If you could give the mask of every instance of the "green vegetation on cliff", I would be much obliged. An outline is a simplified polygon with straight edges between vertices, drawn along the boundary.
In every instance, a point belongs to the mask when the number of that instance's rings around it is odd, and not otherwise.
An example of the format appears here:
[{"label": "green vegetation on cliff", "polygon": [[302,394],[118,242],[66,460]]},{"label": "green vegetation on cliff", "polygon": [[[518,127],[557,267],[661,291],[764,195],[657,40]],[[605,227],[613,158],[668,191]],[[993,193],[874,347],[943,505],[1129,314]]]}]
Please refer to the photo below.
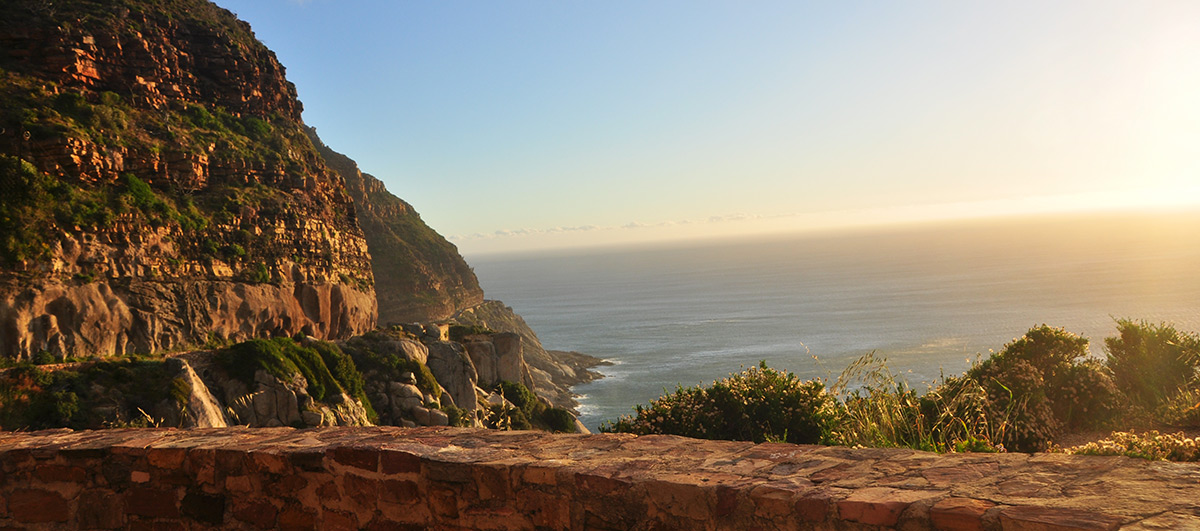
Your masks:
[{"label": "green vegetation on cliff", "polygon": [[252,388],[255,384],[255,373],[261,370],[281,380],[287,381],[300,374],[307,383],[307,393],[314,399],[320,401],[335,393],[345,393],[349,396],[360,401],[373,422],[377,417],[364,391],[363,377],[351,359],[338,347],[331,343],[311,340],[301,344],[289,338],[256,339],[233,345],[217,353],[215,360],[228,374]]},{"label": "green vegetation on cliff", "polygon": [[[331,279],[370,291],[367,255],[342,257],[360,248],[329,241],[358,234],[351,202],[302,129],[295,92],[272,53],[255,38],[248,25],[207,0],[57,0],[53,2],[7,2],[0,5],[0,161],[0,266],[8,276],[22,270],[27,277],[44,275],[35,264],[50,260],[59,242],[105,232],[121,243],[120,234],[160,228],[170,244],[149,252],[163,257],[150,269],[166,277],[206,270],[247,283],[281,282],[287,262],[302,263]],[[322,234],[300,234],[316,222],[324,222]],[[68,263],[63,274],[93,274]]]},{"label": "green vegetation on cliff", "polygon": [[9,430],[32,430],[65,427],[76,429],[93,429],[129,426],[149,426],[150,414],[161,407],[182,407],[191,391],[186,382],[177,378],[163,361],[121,360],[122,361],[88,363],[79,367],[50,371],[31,365],[22,365],[9,370],[0,380],[0,427]]}]

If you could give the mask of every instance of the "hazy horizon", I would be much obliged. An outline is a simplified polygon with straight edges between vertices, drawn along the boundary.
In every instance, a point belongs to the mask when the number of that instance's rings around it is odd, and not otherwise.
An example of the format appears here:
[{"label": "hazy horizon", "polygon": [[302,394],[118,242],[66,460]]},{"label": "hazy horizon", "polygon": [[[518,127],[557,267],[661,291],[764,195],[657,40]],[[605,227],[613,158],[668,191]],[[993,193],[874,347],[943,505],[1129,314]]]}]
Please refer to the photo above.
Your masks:
[{"label": "hazy horizon", "polygon": [[[799,238],[816,238],[820,239],[927,230],[975,228],[989,226],[1048,223],[1053,224],[1095,221],[1109,226],[1109,230],[1115,229],[1118,222],[1132,220],[1134,226],[1127,230],[1145,230],[1144,223],[1150,222],[1160,229],[1164,229],[1161,220],[1168,219],[1179,220],[1182,224],[1170,232],[1200,228],[1200,207],[1186,205],[1155,208],[1061,211],[1047,211],[1000,215],[982,215],[946,218],[919,217],[871,222],[772,227],[766,230],[741,230],[713,231],[709,234],[681,237],[646,231],[647,238],[630,238],[626,233],[607,240],[599,239],[571,243],[562,241],[543,245],[535,239],[541,236],[559,238],[569,236],[569,231],[527,234],[495,239],[495,247],[460,248],[460,252],[469,261],[474,258],[503,259],[507,257],[558,256],[601,254],[659,247],[674,248],[708,246],[740,241],[789,240]],[[604,232],[640,231],[654,227],[595,227],[589,230]],[[534,237],[533,245],[520,245],[521,236]],[[1163,238],[1164,234],[1145,234],[1149,242]],[[736,223],[740,220],[720,220],[709,222],[719,225]]]}]

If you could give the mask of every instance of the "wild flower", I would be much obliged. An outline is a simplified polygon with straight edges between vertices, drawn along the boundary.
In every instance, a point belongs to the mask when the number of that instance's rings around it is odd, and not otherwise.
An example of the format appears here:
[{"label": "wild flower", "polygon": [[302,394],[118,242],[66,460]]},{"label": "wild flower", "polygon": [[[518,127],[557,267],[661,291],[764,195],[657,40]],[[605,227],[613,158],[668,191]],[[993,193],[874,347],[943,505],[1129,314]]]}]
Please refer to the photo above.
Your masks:
[{"label": "wild flower", "polygon": [[1083,455],[1121,455],[1152,460],[1186,461],[1191,462],[1200,461],[1200,441],[1194,438],[1186,437],[1184,433],[1164,434],[1151,430],[1140,434],[1133,432],[1114,432],[1107,438],[1094,442],[1061,450],[1065,453]]}]

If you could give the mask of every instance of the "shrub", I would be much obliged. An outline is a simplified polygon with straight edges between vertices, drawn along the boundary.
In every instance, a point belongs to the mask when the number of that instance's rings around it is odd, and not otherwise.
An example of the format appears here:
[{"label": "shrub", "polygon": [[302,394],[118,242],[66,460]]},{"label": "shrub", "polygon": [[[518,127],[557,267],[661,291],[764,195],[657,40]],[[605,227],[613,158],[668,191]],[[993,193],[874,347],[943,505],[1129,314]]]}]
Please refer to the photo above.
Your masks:
[{"label": "shrub", "polygon": [[1195,428],[1200,426],[1200,389],[1192,386],[1181,390],[1166,400],[1153,412],[1155,417],[1160,421],[1171,426]]},{"label": "shrub", "polygon": [[706,439],[748,440],[757,442],[782,441],[797,443],[819,443],[837,416],[835,400],[825,392],[824,383],[818,380],[802,381],[793,374],[771,369],[764,362],[758,367],[753,367],[716,382],[710,387],[677,388],[675,392],[652,401],[649,406],[636,406],[636,414],[602,425],[599,431],[644,434],[671,434]]},{"label": "shrub", "polygon": [[578,431],[575,421],[575,416],[565,409],[552,407],[545,409],[540,417],[541,422],[546,425],[549,431],[563,433],[574,433]]},{"label": "shrub", "polygon": [[450,341],[461,342],[466,336],[473,335],[487,335],[494,334],[494,331],[483,326],[477,325],[470,325],[452,324],[449,329],[448,334]]},{"label": "shrub", "polygon": [[180,402],[186,399],[190,391],[182,380],[172,378],[170,370],[160,361],[124,361],[100,362],[77,369],[44,371],[33,365],[17,366],[0,379],[0,426],[6,429],[44,429],[66,427],[74,429],[96,429],[116,424],[123,424],[136,415],[136,410],[151,411],[165,400]]},{"label": "shrub", "polygon": [[538,400],[537,396],[523,384],[504,381],[502,381],[496,386],[499,393],[516,407],[524,412],[529,416],[535,412],[541,404]]},{"label": "shrub", "polygon": [[1123,319],[1118,321],[1119,336],[1106,338],[1107,365],[1111,370],[1117,385],[1129,398],[1133,404],[1148,411],[1152,411],[1168,400],[1187,384],[1195,380],[1197,367],[1200,362],[1200,339],[1196,335],[1178,331],[1170,324],[1151,324]]},{"label": "shrub", "polygon": [[500,404],[490,406],[484,422],[485,426],[495,429],[518,430],[539,429],[556,432],[571,433],[577,432],[574,415],[565,409],[552,407],[543,402],[523,384],[501,381],[494,389],[512,405]]},{"label": "shrub", "polygon": [[272,278],[270,272],[264,263],[256,263],[245,270],[243,277],[248,281],[252,283],[264,284],[271,282]]},{"label": "shrub", "polygon": [[1108,374],[1099,364],[1086,360],[1088,340],[1059,328],[1042,325],[1031,329],[1022,337],[1006,345],[1004,350],[968,371],[965,376],[977,381],[986,390],[985,415],[990,419],[1004,419],[1005,424],[1000,442],[1007,448],[1022,451],[1044,451],[1065,426],[1075,429],[1105,426],[1113,420],[1119,410],[1122,399]]},{"label": "shrub", "polygon": [[455,427],[472,427],[471,418],[467,410],[459,408],[452,404],[448,403],[440,404],[438,408],[447,414],[448,418],[448,425]]}]

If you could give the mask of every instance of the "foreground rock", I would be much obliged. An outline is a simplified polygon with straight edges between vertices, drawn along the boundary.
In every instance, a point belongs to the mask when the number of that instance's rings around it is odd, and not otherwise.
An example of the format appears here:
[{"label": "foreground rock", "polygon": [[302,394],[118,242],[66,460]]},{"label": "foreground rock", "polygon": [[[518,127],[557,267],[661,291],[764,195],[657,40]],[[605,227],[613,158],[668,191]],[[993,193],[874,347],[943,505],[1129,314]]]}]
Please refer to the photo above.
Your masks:
[{"label": "foreground rock", "polygon": [[325,428],[310,430],[237,428],[196,430],[116,430],[93,432],[0,433],[0,525],[32,529],[147,527],[231,528],[690,529],[1118,530],[1193,529],[1200,527],[1200,465],[1060,454],[936,454],[900,449],[863,449],[695,440],[671,436],[594,435],[580,436],[442,428]]}]

